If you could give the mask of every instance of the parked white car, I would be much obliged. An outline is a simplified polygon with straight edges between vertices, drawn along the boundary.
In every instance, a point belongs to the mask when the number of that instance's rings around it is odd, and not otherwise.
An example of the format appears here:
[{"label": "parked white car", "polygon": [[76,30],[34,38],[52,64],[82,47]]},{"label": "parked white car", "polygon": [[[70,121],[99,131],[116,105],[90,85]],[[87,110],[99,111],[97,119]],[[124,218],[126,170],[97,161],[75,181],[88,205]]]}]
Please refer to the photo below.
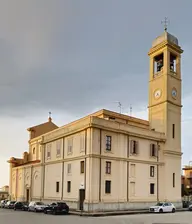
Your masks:
[{"label": "parked white car", "polygon": [[38,202],[32,201],[34,202],[30,202],[28,207],[28,211],[41,212],[43,212],[45,207],[47,206],[42,202]]},{"label": "parked white car", "polygon": [[188,208],[189,211],[192,211],[192,204],[190,204]]},{"label": "parked white car", "polygon": [[154,206],[150,207],[149,211],[151,212],[158,213],[170,212],[174,213],[176,210],[175,206],[171,203],[169,202],[160,202],[158,203]]}]

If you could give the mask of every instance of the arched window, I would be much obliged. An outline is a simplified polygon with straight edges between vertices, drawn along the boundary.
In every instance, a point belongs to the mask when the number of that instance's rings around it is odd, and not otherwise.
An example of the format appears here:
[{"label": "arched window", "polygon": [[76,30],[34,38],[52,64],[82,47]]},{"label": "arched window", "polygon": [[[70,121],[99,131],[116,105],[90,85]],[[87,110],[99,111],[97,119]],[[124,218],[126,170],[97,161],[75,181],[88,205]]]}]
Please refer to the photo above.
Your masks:
[{"label": "arched window", "polygon": [[33,148],[33,154],[35,154],[35,148]]}]

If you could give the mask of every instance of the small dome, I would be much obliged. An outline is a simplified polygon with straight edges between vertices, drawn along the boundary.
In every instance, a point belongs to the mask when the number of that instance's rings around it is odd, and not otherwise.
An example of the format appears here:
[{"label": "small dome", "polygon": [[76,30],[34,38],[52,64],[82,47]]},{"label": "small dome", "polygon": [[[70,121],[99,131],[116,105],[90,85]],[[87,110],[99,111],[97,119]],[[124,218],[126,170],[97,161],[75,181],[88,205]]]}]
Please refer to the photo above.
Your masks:
[{"label": "small dome", "polygon": [[179,45],[178,40],[177,38],[166,31],[163,33],[161,33],[163,34],[159,36],[153,41],[152,46],[153,47],[154,47],[159,44],[165,41],[167,41],[173,44],[178,45]]}]

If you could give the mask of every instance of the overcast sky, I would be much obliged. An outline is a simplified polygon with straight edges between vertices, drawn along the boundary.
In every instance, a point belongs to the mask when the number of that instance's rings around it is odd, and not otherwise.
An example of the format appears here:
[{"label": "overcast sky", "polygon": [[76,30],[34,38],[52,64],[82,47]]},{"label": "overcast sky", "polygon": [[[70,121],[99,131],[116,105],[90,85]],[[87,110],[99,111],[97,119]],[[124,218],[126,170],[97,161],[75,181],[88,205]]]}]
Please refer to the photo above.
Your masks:
[{"label": "overcast sky", "polygon": [[12,156],[22,156],[23,151],[28,150],[28,135],[26,128],[47,121],[48,111],[52,112],[54,122],[59,126],[96,110],[103,108],[118,111],[116,100],[123,104],[123,113],[129,113],[129,108],[132,103],[133,115],[147,119],[149,62],[147,54],[154,39],[164,31],[161,22],[166,15],[170,18],[169,32],[178,37],[179,43],[184,50],[182,61],[183,91],[182,144],[183,155],[183,163],[187,164],[192,157],[191,149],[192,127],[192,90],[191,86],[192,80],[191,66],[192,50],[192,30],[190,26],[192,4],[191,0],[180,1],[172,0],[168,1],[162,0],[157,4],[152,0],[53,0],[0,0],[0,110],[0,168],[1,172],[0,187],[8,183],[9,165],[5,162]]}]

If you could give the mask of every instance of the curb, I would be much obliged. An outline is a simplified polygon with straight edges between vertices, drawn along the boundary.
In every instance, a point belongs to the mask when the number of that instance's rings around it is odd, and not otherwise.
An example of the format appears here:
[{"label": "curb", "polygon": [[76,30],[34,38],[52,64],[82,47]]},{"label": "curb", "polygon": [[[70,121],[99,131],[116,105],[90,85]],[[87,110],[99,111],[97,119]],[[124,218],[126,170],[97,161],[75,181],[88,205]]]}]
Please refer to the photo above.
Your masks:
[{"label": "curb", "polygon": [[[147,210],[143,210],[145,211],[126,211],[112,212],[108,213],[110,212],[102,213],[97,213],[75,212],[72,211],[68,214],[73,215],[74,215],[86,217],[100,217],[111,216],[126,215],[147,214],[159,214],[157,213],[152,213]],[[184,209],[180,210],[175,211],[177,212],[185,212],[189,210],[187,209]]]}]

